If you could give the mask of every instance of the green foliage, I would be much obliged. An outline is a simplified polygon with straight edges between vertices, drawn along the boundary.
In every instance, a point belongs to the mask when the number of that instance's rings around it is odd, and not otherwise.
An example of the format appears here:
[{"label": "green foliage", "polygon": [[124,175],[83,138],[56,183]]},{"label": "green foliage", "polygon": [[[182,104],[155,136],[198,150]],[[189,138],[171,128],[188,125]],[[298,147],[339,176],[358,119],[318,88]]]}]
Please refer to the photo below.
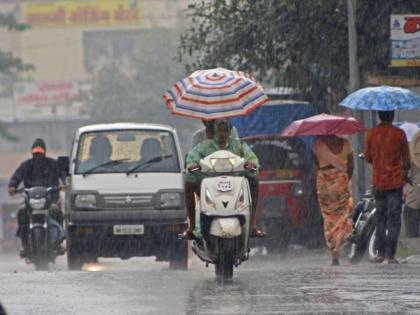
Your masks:
[{"label": "green foliage", "polygon": [[9,29],[10,30],[22,31],[26,30],[30,28],[30,25],[25,23],[21,23],[17,22],[13,14],[11,13],[4,13],[0,12],[0,27],[5,27]]},{"label": "green foliage", "polygon": [[136,109],[139,105],[139,100],[136,89],[135,81],[131,79],[128,75],[121,71],[117,64],[110,64],[104,66],[98,73],[93,81],[92,89],[86,97],[85,99],[89,109],[89,114],[94,117],[101,120],[111,120],[116,117],[123,118],[133,117],[136,113]]},{"label": "green foliage", "polygon": [[[315,103],[323,110],[331,109],[345,95],[348,78],[347,14],[345,1],[325,0],[312,1],[282,0],[216,0],[212,1],[197,1],[188,7],[189,24],[187,30],[181,35],[178,55],[181,62],[187,57],[194,59],[187,64],[188,71],[199,68],[209,68],[219,66],[253,72],[255,76],[268,85],[285,85],[298,88],[303,92],[306,99]],[[389,14],[394,13],[415,13],[417,9],[413,1],[393,0],[386,1],[376,0],[358,1],[357,20],[360,64],[363,75],[375,72],[415,72],[415,70],[388,70],[389,60]]]}]

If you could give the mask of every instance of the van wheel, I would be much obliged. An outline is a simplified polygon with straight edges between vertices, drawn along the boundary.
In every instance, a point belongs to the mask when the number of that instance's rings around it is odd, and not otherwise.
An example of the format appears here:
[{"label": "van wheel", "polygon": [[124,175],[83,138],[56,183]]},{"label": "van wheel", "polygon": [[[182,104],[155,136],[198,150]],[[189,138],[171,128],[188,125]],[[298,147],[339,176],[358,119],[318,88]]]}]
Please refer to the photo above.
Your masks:
[{"label": "van wheel", "polygon": [[82,252],[81,247],[79,243],[75,238],[71,236],[67,238],[67,260],[68,270],[81,270],[82,267],[84,263],[82,255]]},{"label": "van wheel", "polygon": [[188,242],[184,240],[176,240],[175,244],[174,249],[171,253],[169,263],[169,268],[172,270],[187,270],[188,268]]}]

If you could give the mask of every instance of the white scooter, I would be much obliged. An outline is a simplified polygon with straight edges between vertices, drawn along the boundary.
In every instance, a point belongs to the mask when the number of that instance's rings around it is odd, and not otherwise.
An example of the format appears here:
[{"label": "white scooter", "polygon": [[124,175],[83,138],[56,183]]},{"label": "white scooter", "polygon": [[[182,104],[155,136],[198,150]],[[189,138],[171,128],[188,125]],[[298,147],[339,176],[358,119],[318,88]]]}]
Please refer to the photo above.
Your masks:
[{"label": "white scooter", "polygon": [[[196,196],[196,225],[193,233],[195,237],[192,248],[199,258],[208,264],[215,264],[215,270],[216,276],[226,279],[231,279],[233,275],[233,267],[238,265],[249,257],[250,214],[252,205],[251,196],[248,180],[244,175],[246,171],[246,164],[244,159],[228,151],[220,150],[200,160],[200,167],[193,171],[202,173],[207,176],[201,183],[200,197]],[[253,169],[247,171],[257,171]]]}]

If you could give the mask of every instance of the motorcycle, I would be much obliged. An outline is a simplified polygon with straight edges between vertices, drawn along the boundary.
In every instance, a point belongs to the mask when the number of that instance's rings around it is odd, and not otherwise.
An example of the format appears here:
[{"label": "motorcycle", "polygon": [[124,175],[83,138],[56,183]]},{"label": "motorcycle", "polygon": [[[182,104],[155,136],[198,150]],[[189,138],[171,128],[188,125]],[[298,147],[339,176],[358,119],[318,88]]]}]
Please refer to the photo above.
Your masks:
[{"label": "motorcycle", "polygon": [[47,270],[49,261],[50,262],[54,263],[56,256],[65,254],[57,251],[57,246],[64,238],[64,232],[62,228],[51,216],[51,211],[53,208],[58,206],[52,202],[52,194],[60,189],[56,187],[45,188],[47,187],[36,186],[31,188],[25,188],[18,190],[22,195],[29,214],[28,241],[29,254],[26,258],[28,262],[35,265],[36,270]]},{"label": "motorcycle", "polygon": [[[369,260],[373,260],[378,255],[377,246],[378,240],[376,234],[376,210],[375,199],[370,189],[365,194],[360,202],[356,206],[353,216],[354,230],[350,243],[348,254],[348,259],[350,263],[355,264],[359,263],[362,260],[367,248],[368,252]],[[412,181],[408,174],[404,175],[406,183],[412,186],[417,184]],[[364,154],[359,154],[358,158],[364,158]]]},{"label": "motorcycle", "polygon": [[376,214],[375,199],[371,191],[369,189],[356,206],[353,216],[354,227],[354,231],[352,236],[348,256],[349,263],[355,264],[359,263],[365,255],[366,249],[368,249],[369,257],[371,259],[377,256],[376,243],[376,225],[375,220]]},{"label": "motorcycle", "polygon": [[213,153],[200,161],[200,166],[190,172],[200,172],[206,176],[201,183],[200,195],[196,200],[196,224],[193,234],[192,250],[207,265],[214,264],[216,277],[226,280],[233,278],[233,269],[249,258],[250,217],[252,204],[250,188],[248,181],[244,175],[244,171],[256,172],[256,169],[248,169],[244,159],[228,151],[221,150]]}]

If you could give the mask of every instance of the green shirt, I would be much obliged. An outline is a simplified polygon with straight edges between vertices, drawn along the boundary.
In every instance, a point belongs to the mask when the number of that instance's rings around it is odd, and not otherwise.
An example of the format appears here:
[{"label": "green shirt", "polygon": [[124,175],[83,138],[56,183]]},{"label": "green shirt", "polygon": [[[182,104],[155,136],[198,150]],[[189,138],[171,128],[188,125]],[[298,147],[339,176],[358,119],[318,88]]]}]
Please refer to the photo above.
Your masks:
[{"label": "green shirt", "polygon": [[[186,161],[187,168],[192,164],[198,164],[201,159],[217,151],[222,150],[214,139],[210,139],[208,140],[204,140],[197,144],[190,152],[187,156]],[[253,162],[258,168],[259,166],[258,158],[256,155],[247,144],[237,139],[228,138],[225,150],[229,151],[243,158],[247,161]],[[186,174],[186,179],[194,182],[201,179],[202,176],[197,176],[197,174],[190,174],[187,169]]]}]

